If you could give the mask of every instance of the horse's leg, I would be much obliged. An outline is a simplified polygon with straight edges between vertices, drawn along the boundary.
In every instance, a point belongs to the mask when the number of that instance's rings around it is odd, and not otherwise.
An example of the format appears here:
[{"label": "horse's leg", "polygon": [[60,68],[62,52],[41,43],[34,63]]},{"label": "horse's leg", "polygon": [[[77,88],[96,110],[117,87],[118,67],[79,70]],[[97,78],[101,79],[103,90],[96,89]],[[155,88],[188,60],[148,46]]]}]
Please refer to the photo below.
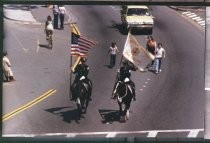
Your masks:
[{"label": "horse's leg", "polygon": [[[85,106],[85,113],[86,113],[88,105],[89,105],[89,96],[91,95],[87,95]],[[88,94],[89,94],[89,93],[88,92]]]},{"label": "horse's leg", "polygon": [[119,118],[120,122],[123,121],[123,115],[122,106],[122,102],[121,104],[118,100],[119,110],[119,114],[120,120]]},{"label": "horse's leg", "polygon": [[91,101],[92,89],[93,85],[91,80],[89,80],[88,83],[89,87],[88,85],[88,101],[90,99]]},{"label": "horse's leg", "polygon": [[78,114],[78,118],[80,119],[81,118],[82,110],[81,103],[79,98],[76,99],[77,104]]},{"label": "horse's leg", "polygon": [[129,112],[130,106],[132,100],[132,96],[125,104],[125,116],[128,121],[129,116]]}]

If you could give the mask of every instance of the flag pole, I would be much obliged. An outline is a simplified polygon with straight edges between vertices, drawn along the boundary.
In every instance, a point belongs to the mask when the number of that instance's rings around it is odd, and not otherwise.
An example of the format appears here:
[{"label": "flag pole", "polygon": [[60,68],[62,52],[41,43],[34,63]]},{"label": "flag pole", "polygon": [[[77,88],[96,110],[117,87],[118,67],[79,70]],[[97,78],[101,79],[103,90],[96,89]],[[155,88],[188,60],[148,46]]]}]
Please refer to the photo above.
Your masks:
[{"label": "flag pole", "polygon": [[[72,96],[71,92],[72,88],[71,90],[72,78],[72,69],[71,71],[72,63],[72,54],[70,57],[70,83],[69,94],[69,98],[70,100]],[[72,34],[73,29],[72,25],[73,26],[71,22],[70,24],[70,29],[71,33]],[[73,36],[71,34],[71,37]],[[72,40],[73,39],[71,39],[71,40]],[[70,47],[70,49],[71,49],[71,48]],[[70,52],[71,54],[71,51]]]},{"label": "flag pole", "polygon": [[72,63],[72,56],[71,54],[70,61],[70,85],[69,96],[70,100],[72,96],[71,92],[72,88],[71,90],[72,78],[72,69],[71,71]]},{"label": "flag pole", "polygon": [[[115,90],[118,79],[119,73],[121,71],[117,71],[116,80],[115,78],[114,86],[112,91],[111,98],[113,98],[114,90]],[[121,68],[121,64],[124,57],[122,53],[121,59],[120,62],[119,66],[120,64],[120,68]],[[126,41],[127,41],[130,34],[131,28],[129,28],[129,29]],[[125,48],[125,45],[124,46]],[[120,70],[120,69],[119,68],[119,70]]]}]

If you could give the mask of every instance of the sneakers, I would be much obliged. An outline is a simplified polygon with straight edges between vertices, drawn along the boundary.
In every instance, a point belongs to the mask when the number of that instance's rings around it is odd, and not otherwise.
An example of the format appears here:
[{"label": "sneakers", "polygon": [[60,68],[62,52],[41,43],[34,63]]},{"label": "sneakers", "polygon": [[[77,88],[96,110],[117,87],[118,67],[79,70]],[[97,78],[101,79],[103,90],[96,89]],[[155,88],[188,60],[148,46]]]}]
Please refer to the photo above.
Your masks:
[{"label": "sneakers", "polygon": [[158,71],[155,71],[155,74],[157,74],[161,72],[163,70],[159,69]]}]

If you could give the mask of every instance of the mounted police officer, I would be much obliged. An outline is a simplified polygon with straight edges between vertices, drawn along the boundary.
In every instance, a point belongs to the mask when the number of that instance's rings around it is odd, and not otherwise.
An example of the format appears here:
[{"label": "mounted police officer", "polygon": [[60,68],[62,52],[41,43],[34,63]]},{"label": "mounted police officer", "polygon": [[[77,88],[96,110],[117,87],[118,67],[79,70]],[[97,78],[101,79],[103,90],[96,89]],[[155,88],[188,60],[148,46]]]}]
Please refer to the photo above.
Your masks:
[{"label": "mounted police officer", "polygon": [[133,89],[133,97],[134,101],[136,100],[135,95],[135,86],[134,82],[130,79],[131,75],[131,71],[135,71],[137,70],[137,66],[136,68],[133,64],[131,65],[129,64],[130,62],[126,60],[123,61],[123,65],[120,69],[119,72],[118,83],[119,81],[121,82],[125,82],[129,84],[133,87],[134,91]]},{"label": "mounted police officer", "polygon": [[[71,88],[74,90],[76,87],[78,82],[83,82],[89,85],[89,86],[93,86],[90,84],[92,84],[90,80],[89,78],[88,80],[88,76],[87,78],[89,71],[89,67],[90,66],[86,65],[86,60],[88,59],[84,58],[81,58],[80,60],[80,64],[78,64],[73,72],[75,75],[76,73],[75,79],[73,83]],[[71,99],[72,101],[76,99],[77,98],[75,94],[74,96],[72,93],[72,97]],[[93,100],[91,98],[91,92],[89,95],[89,100]]]}]

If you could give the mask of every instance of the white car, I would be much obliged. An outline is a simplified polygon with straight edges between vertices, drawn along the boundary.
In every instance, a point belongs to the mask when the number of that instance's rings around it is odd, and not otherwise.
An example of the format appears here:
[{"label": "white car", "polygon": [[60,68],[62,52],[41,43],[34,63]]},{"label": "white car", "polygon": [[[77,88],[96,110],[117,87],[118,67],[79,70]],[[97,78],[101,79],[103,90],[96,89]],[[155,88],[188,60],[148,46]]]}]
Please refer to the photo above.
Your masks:
[{"label": "white car", "polygon": [[154,22],[153,18],[155,18],[150,14],[149,9],[147,6],[132,6],[130,5],[125,7],[122,13],[122,22],[124,26],[126,26],[127,29],[134,29],[139,30],[137,29],[148,30],[150,34],[151,32],[152,34]]}]

